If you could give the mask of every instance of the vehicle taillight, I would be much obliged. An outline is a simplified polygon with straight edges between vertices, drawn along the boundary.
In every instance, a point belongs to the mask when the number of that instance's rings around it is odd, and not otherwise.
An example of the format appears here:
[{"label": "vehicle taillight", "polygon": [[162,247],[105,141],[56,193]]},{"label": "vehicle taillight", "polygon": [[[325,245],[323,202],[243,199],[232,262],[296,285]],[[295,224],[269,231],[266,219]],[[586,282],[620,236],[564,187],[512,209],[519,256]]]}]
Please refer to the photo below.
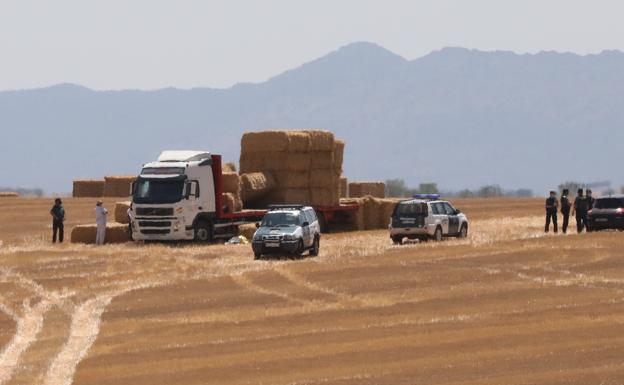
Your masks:
[{"label": "vehicle taillight", "polygon": [[624,208],[619,208],[615,211],[619,214],[623,214],[624,212]]}]

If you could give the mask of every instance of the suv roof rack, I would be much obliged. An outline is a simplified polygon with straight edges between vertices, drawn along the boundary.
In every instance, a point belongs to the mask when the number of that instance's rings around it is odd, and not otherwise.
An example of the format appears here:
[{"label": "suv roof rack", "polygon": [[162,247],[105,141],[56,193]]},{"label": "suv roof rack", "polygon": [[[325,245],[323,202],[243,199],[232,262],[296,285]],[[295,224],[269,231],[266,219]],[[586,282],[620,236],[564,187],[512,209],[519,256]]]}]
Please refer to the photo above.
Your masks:
[{"label": "suv roof rack", "polygon": [[418,199],[433,200],[437,200],[440,198],[440,194],[415,194],[414,193],[413,198]]},{"label": "suv roof rack", "polygon": [[306,206],[302,204],[272,204],[268,206],[269,211],[270,210],[282,210],[286,209],[295,210],[300,210],[302,209]]}]

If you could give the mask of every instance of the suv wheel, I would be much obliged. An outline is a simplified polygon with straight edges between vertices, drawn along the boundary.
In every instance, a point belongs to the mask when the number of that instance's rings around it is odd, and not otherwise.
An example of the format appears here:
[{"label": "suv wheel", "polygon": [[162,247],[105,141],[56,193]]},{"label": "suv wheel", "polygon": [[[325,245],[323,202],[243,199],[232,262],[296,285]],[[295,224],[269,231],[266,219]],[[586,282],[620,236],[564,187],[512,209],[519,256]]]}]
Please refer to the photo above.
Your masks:
[{"label": "suv wheel", "polygon": [[298,243],[298,245],[297,249],[295,253],[296,255],[300,255],[303,254],[305,247],[304,249],[304,244],[302,239],[300,239]]},{"label": "suv wheel", "polygon": [[393,244],[397,245],[401,245],[402,243],[403,237],[401,236],[393,236],[392,238]]},{"label": "suv wheel", "polygon": [[258,260],[262,259],[262,254],[258,253],[254,253],[254,260]]},{"label": "suv wheel", "polygon": [[433,236],[433,240],[437,242],[443,241],[442,240],[443,237],[442,230],[440,227],[437,227]]},{"label": "suv wheel", "polygon": [[312,247],[309,252],[310,255],[313,256],[318,256],[320,248],[320,241],[319,237],[315,237]]},{"label": "suv wheel", "polygon": [[198,220],[195,226],[195,240],[201,242],[208,242],[212,241],[212,227],[209,221],[203,220]]},{"label": "suv wheel", "polygon": [[461,228],[458,235],[458,238],[466,238],[468,234],[468,230],[466,225],[464,223]]}]

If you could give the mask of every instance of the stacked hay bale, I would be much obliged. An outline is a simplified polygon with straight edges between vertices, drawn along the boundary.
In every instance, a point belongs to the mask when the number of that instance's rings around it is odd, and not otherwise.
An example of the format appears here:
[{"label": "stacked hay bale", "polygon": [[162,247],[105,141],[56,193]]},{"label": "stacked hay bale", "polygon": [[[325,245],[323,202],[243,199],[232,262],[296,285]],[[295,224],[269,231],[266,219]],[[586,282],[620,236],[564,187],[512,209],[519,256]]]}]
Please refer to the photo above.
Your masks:
[{"label": "stacked hay bale", "polygon": [[272,190],[276,187],[276,182],[272,174],[268,172],[254,172],[241,175],[241,197],[243,201],[250,201],[264,197]]},{"label": "stacked hay bale", "polygon": [[241,211],[243,206],[241,198],[241,179],[238,173],[234,171],[231,171],[222,173],[223,188],[222,201],[223,205],[227,207],[227,211],[232,212],[236,212]]},{"label": "stacked hay bale", "polygon": [[355,211],[350,212],[349,222],[352,230],[364,230],[385,229],[389,226],[391,216],[398,199],[382,199],[369,196],[364,197],[348,198],[341,199],[340,203],[345,205],[354,204],[359,205],[359,209]]},{"label": "stacked hay bale", "polygon": [[131,194],[131,189],[132,183],[136,182],[136,176],[107,176],[103,179],[105,180],[103,191],[103,197],[129,197]]},{"label": "stacked hay bale", "polygon": [[[72,228],[71,235],[71,242],[75,243],[94,244],[96,237],[97,225],[93,224],[89,224],[85,225],[79,225]],[[128,226],[120,223],[108,223],[106,227],[105,243],[109,244],[114,243],[124,243],[131,240],[128,231]]]},{"label": "stacked hay bale", "polygon": [[123,224],[128,224],[129,222],[128,213],[131,203],[130,201],[124,201],[122,202],[116,202],[115,204],[114,215],[115,222]]},{"label": "stacked hay bale", "polygon": [[222,169],[223,172],[236,172],[237,170],[235,163],[231,162],[226,162],[228,163],[224,163]]},{"label": "stacked hay bale", "polygon": [[81,179],[83,180],[73,180],[73,188],[72,197],[102,197],[104,192],[105,180]]},{"label": "stacked hay bale", "polygon": [[19,194],[16,192],[0,192],[0,198],[14,198],[19,197]]},{"label": "stacked hay bale", "polygon": [[346,198],[349,196],[348,193],[348,181],[346,177],[342,176],[340,178],[340,198]]},{"label": "stacked hay bale", "polygon": [[348,184],[349,197],[359,197],[370,196],[380,198],[385,198],[385,183],[381,182],[352,182]]},{"label": "stacked hay bale", "polygon": [[246,133],[242,136],[241,147],[240,169],[245,181],[245,174],[261,172],[265,173],[263,178],[268,179],[267,174],[271,174],[275,182],[275,187],[268,192],[263,188],[264,197],[245,192],[245,205],[249,207],[261,207],[269,203],[306,203],[318,206],[334,206],[339,204],[340,188],[340,177],[342,170],[342,161],[344,149],[344,142],[335,140],[332,132],[317,130],[306,130],[304,131],[269,131]]}]

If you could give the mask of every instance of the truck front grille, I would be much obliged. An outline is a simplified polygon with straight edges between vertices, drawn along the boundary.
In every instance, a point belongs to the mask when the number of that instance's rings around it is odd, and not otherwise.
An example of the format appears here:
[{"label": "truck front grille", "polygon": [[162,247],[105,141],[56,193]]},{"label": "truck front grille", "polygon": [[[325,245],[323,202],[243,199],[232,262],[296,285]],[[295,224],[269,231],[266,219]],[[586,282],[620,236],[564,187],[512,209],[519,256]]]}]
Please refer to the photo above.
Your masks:
[{"label": "truck front grille", "polygon": [[139,231],[143,234],[150,235],[158,235],[169,234],[171,230],[167,229],[142,229]]},{"label": "truck front grille", "polygon": [[167,227],[167,228],[171,227],[171,222],[169,221],[138,221],[139,227]]},{"label": "truck front grille", "polygon": [[137,207],[136,210],[136,215],[139,216],[173,216],[173,208],[169,208],[147,207]]}]

